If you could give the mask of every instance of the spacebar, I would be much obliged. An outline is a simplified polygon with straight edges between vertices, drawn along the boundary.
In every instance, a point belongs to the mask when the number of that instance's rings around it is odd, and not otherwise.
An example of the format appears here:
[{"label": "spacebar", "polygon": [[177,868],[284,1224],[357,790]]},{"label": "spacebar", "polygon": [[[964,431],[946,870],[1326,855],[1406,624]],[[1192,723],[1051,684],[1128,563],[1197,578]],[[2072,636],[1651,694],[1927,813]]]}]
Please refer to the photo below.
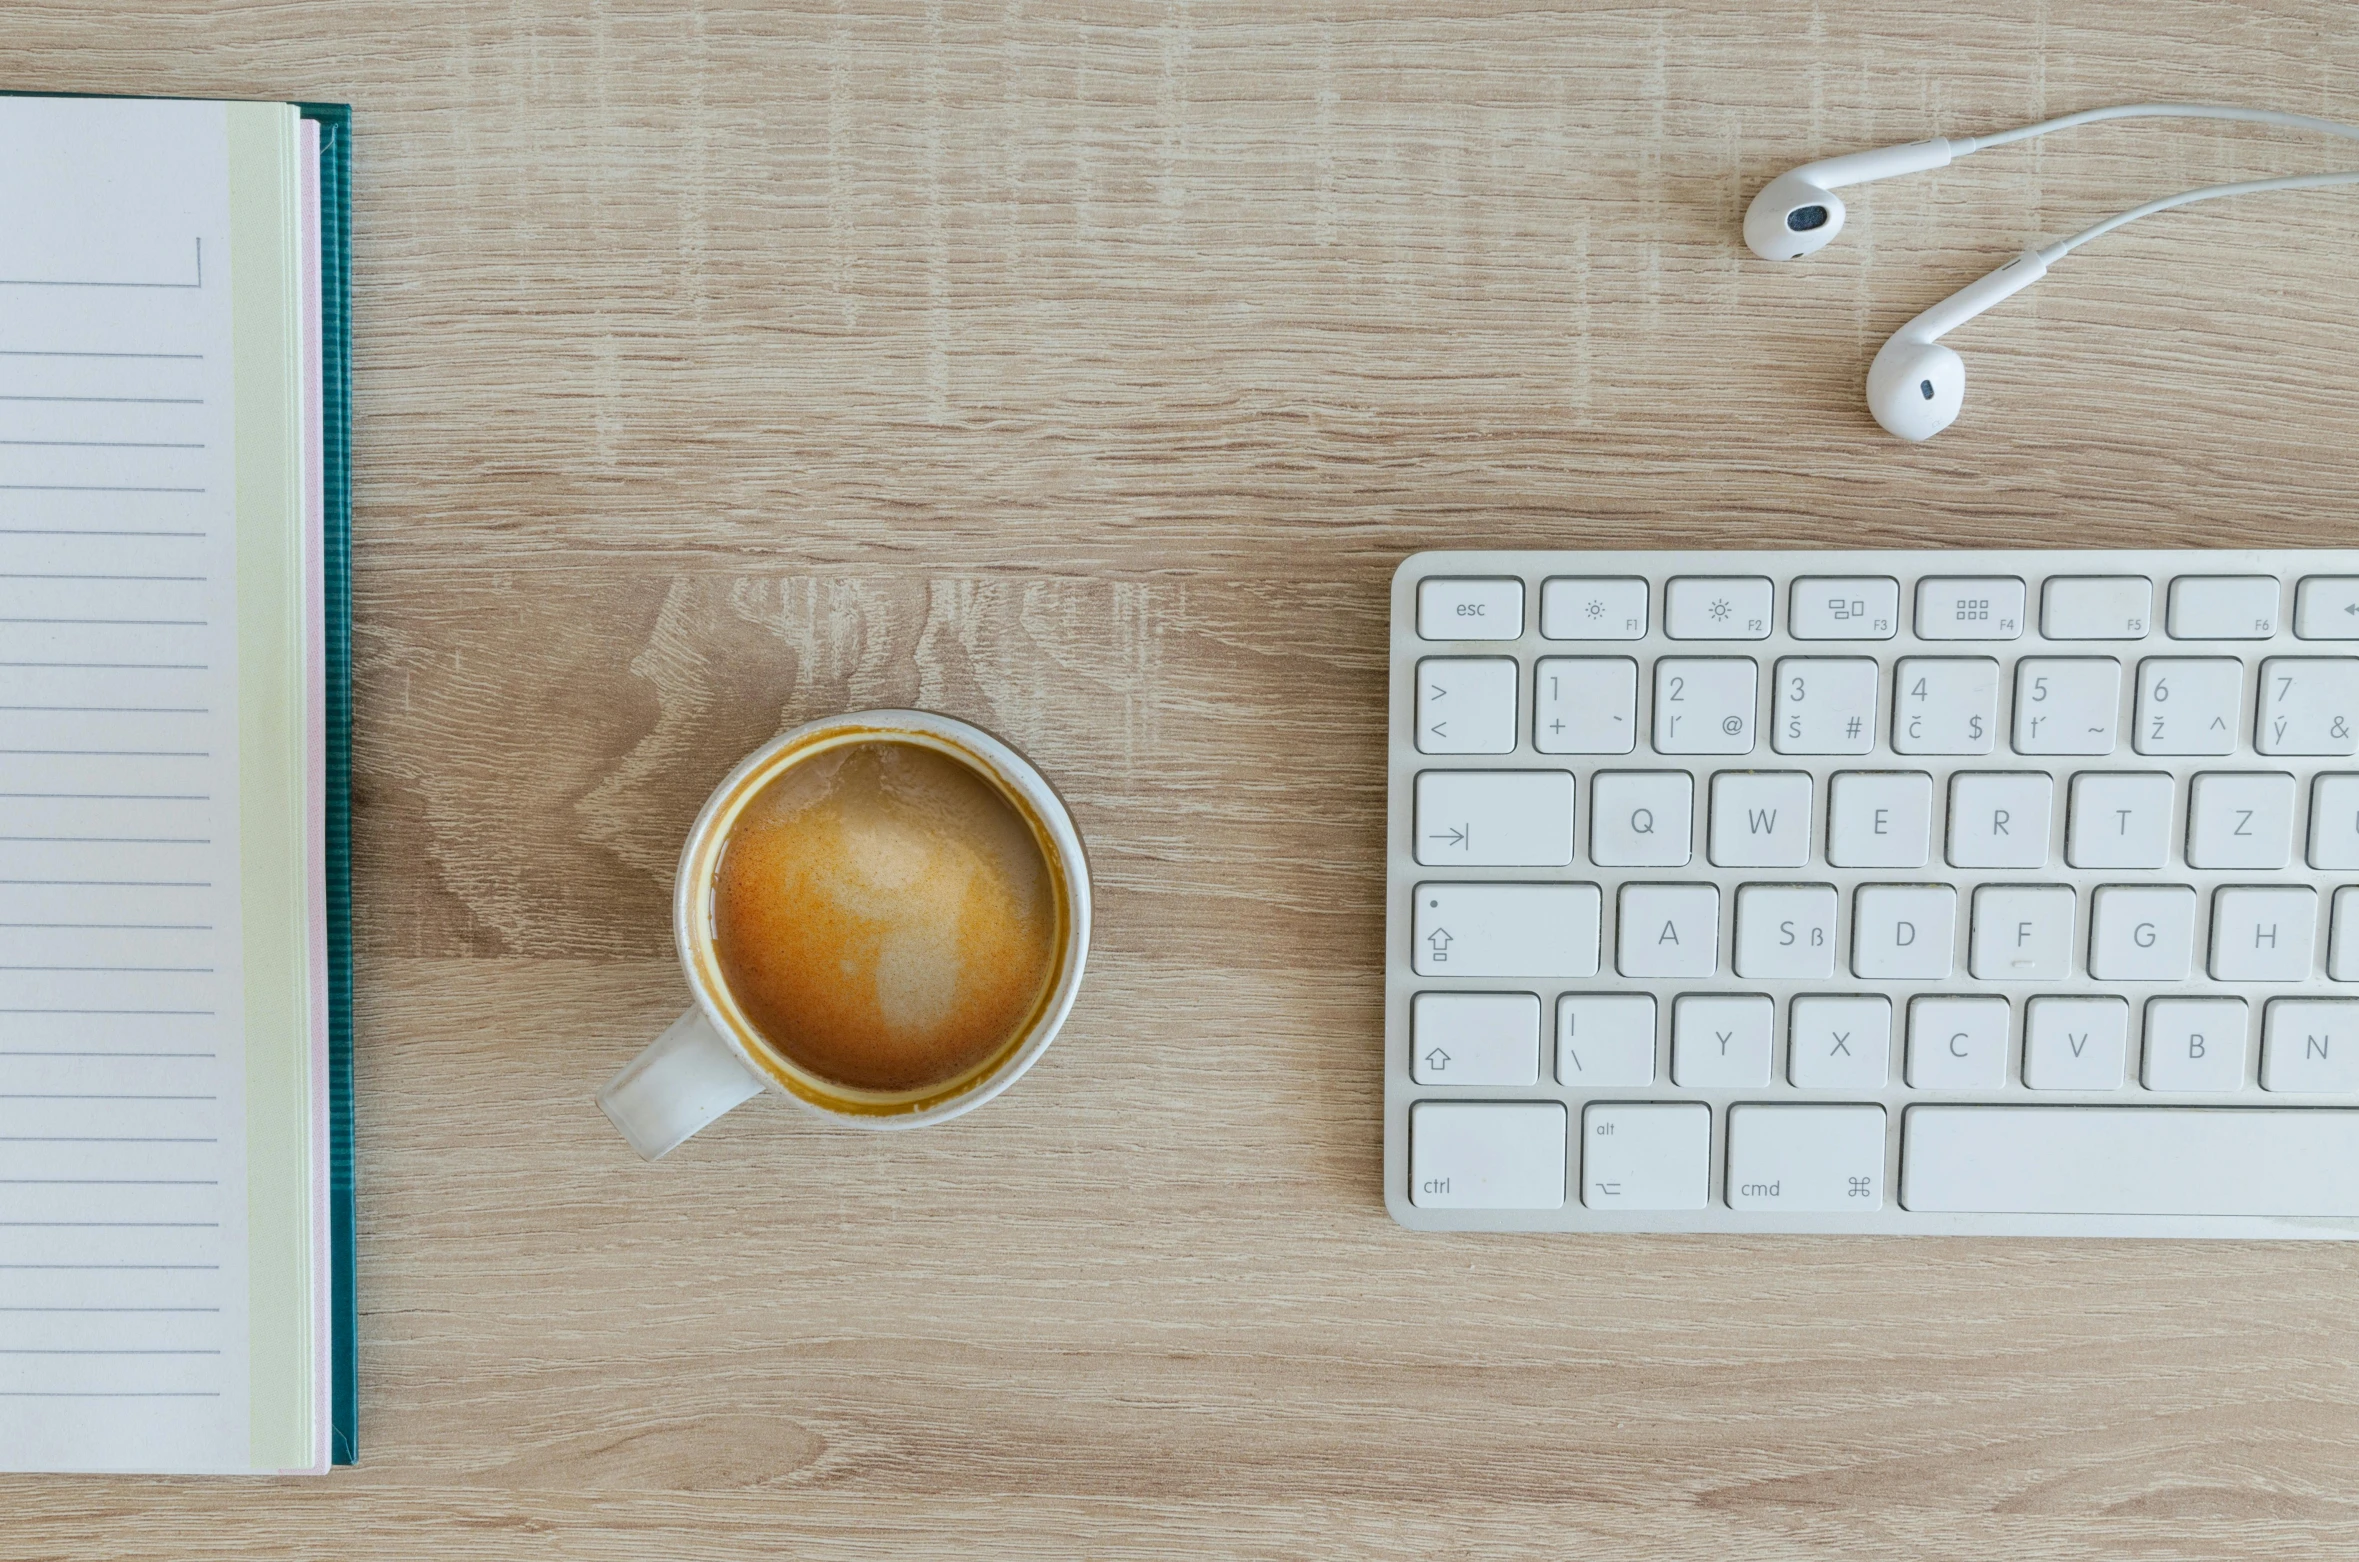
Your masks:
[{"label": "spacebar", "polygon": [[2359,1110],[1917,1106],[1904,1113],[1900,1203],[1915,1212],[2332,1217],[2359,1215]]}]

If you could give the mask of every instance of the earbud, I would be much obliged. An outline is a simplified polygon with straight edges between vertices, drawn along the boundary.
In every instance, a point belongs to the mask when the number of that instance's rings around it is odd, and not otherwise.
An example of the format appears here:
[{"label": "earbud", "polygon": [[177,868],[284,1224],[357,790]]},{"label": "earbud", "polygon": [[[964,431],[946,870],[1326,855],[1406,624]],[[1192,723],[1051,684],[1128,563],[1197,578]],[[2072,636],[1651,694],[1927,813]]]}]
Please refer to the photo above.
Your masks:
[{"label": "earbud", "polygon": [[1953,158],[1953,143],[1940,137],[1927,141],[1857,153],[1810,163],[1775,178],[1757,194],[1744,215],[1744,239],[1753,252],[1764,259],[1789,260],[1818,252],[1841,232],[1845,217],[1844,203],[1833,193],[1838,188],[1910,172],[1946,166]]},{"label": "earbud", "polygon": [[1867,402],[1876,421],[1891,434],[1912,442],[1927,440],[1953,424],[1961,410],[1966,376],[1960,356],[1937,339],[2047,274],[2047,260],[2041,251],[2028,251],[1928,309],[1901,327],[1878,351],[1867,377]]}]

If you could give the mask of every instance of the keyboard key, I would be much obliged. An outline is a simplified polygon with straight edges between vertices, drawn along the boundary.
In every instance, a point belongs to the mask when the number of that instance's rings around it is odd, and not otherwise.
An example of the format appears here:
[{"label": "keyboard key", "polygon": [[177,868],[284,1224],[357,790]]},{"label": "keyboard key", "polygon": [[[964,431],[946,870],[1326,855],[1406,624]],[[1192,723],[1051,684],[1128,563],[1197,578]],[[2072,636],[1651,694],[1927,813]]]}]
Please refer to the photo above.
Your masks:
[{"label": "keyboard key", "polygon": [[1413,970],[1423,976],[1506,977],[1590,977],[1598,973],[1601,890],[1594,884],[1419,883],[1414,892]]},{"label": "keyboard key", "polygon": [[1865,885],[1855,893],[1853,975],[1866,979],[1939,980],[1949,976],[1953,961],[1956,890],[1949,885]]},{"label": "keyboard key", "polygon": [[1911,1089],[1991,1092],[2005,1084],[2010,1024],[2009,1003],[2002,997],[1918,997],[1910,1001],[1906,1080]]},{"label": "keyboard key", "polygon": [[1751,994],[1680,995],[1673,1003],[1672,1068],[1673,1082],[1682,1088],[1761,1088],[1770,1081],[1774,1007],[1770,997]]},{"label": "keyboard key", "polygon": [[1961,772],[1952,778],[1946,859],[1957,867],[2042,868],[2048,863],[2054,785],[2046,773]]},{"label": "keyboard key", "polygon": [[1874,747],[1879,690],[1879,664],[1866,658],[1786,658],[1776,665],[1772,747],[1785,754],[1866,754]]},{"label": "keyboard key", "polygon": [[1618,917],[1617,970],[1625,977],[1689,978],[1713,976],[1717,966],[1718,888],[1709,884],[1624,885],[1620,894]]},{"label": "keyboard key", "polygon": [[1665,658],[1656,662],[1653,747],[1662,754],[1744,754],[1753,749],[1758,665],[1749,658]]},{"label": "keyboard key", "polygon": [[1562,1085],[1603,1088],[1648,1086],[1654,1082],[1656,1053],[1656,1011],[1654,997],[1644,994],[1567,994],[1558,1000],[1557,1076]]},{"label": "keyboard key", "polygon": [[1559,578],[1547,579],[1542,588],[1541,632],[1544,638],[1559,640],[1633,640],[1645,637],[1648,622],[1649,584],[1643,577]]},{"label": "keyboard key", "polygon": [[2309,864],[2318,869],[2341,870],[2359,868],[2359,775],[2329,774],[2318,776],[2314,785],[2308,855]]},{"label": "keyboard key", "polygon": [[1683,772],[1599,772],[1593,777],[1591,793],[1591,860],[1601,866],[1683,867],[1690,859],[1694,776]]},{"label": "keyboard key", "polygon": [[1413,1104],[1410,1111],[1410,1190],[1412,1203],[1421,1208],[1462,1209],[1557,1209],[1565,1203],[1568,1113],[1560,1103],[1471,1103],[1427,1101]]},{"label": "keyboard key", "polygon": [[2074,776],[2070,790],[2066,858],[2076,868],[2151,869],[2165,867],[2169,857],[2174,783],[2169,774],[2087,772]]},{"label": "keyboard key", "polygon": [[2359,1215],[2359,1112],[2181,1108],[1924,1106],[1903,1113],[1901,1205],[1910,1211],[2100,1215],[2257,1215],[2312,1218]]},{"label": "keyboard key", "polygon": [[1417,665],[1417,748],[1426,754],[1506,754],[1516,747],[1517,665],[1512,658],[1424,658]]},{"label": "keyboard key", "polygon": [[1929,861],[1931,777],[1913,772],[1842,772],[1831,778],[1827,858],[1832,865],[1850,867],[1921,868]]},{"label": "keyboard key", "polygon": [[2192,779],[2186,856],[2190,865],[2197,868],[2282,869],[2291,861],[2295,787],[2292,775],[2279,773],[2204,773]]},{"label": "keyboard key", "polygon": [[2191,968],[2195,906],[2195,891],[2184,886],[2101,886],[2093,892],[2089,974],[2100,981],[2183,981]]},{"label": "keyboard key", "polygon": [[2242,998],[2154,998],[2147,1003],[2142,1084],[2151,1091],[2182,1093],[2230,1093],[2244,1087],[2248,1009]]},{"label": "keyboard key", "polygon": [[1418,583],[1418,634],[1426,640],[1514,640],[1522,634],[1523,583],[1519,580],[1495,578],[1474,579],[1431,577]]},{"label": "keyboard key", "polygon": [[2114,751],[2120,700],[2120,663],[2112,658],[2025,658],[2018,664],[2013,746],[2019,754],[2103,755]]},{"label": "keyboard key", "polygon": [[1568,866],[1573,860],[1574,776],[1565,771],[1425,771],[1418,774],[1415,785],[1415,854],[1420,864],[1455,866]]},{"label": "keyboard key", "polygon": [[2359,1090],[2359,999],[2286,999],[2269,1000],[2264,1010],[2261,1079],[2262,1089],[2280,1093],[2348,1094]]},{"label": "keyboard key", "polygon": [[2282,590],[2279,581],[2273,576],[2192,576],[2176,579],[2170,587],[2168,633],[2175,639],[2267,639],[2276,635]]},{"label": "keyboard key", "polygon": [[1730,1108],[1728,1132],[1728,1202],[1736,1209],[1866,1213],[1882,1207],[1885,1161],[1885,1111],[1878,1105],[1819,1106],[1746,1104]]},{"label": "keyboard key", "polygon": [[2143,576],[2107,576],[2103,577],[2057,577],[2049,580],[2044,587],[2041,632],[2046,638],[2061,640],[2099,640],[2144,639],[2152,619],[2152,582]]},{"label": "keyboard key", "polygon": [[1822,577],[1795,579],[1791,589],[1790,633],[1796,640],[1884,640],[1893,638],[1897,631],[1899,591],[1898,582],[1888,577]]},{"label": "keyboard key", "polygon": [[1735,974],[1752,979],[1828,978],[1834,975],[1836,892],[1832,885],[1749,885],[1741,886],[1736,895]]},{"label": "keyboard key", "polygon": [[2225,755],[2234,751],[2242,728],[2241,697],[2244,679],[2243,664],[2226,658],[2148,658],[2140,663],[2136,714],[2133,726],[2134,746],[2139,753],[2161,755]]},{"label": "keyboard key", "polygon": [[1811,826],[1811,777],[1804,772],[1726,772],[1714,775],[1710,798],[1709,855],[1715,865],[1743,867],[1800,867],[1807,861]]},{"label": "keyboard key", "polygon": [[2255,745],[2261,753],[2295,755],[2349,755],[2359,751],[2359,658],[2272,658],[2261,663],[2261,700]]},{"label": "keyboard key", "polygon": [[1771,631],[1773,584],[1763,577],[1675,577],[1669,583],[1666,595],[1666,633],[1673,639],[1756,640],[1766,638]]},{"label": "keyboard key", "polygon": [[1496,1087],[1528,1086],[1537,1083],[1540,1033],[1540,1001],[1534,994],[1427,993],[1416,994],[1412,1002],[1411,1076],[1418,1084]]},{"label": "keyboard key", "polygon": [[1534,672],[1535,708],[1534,748],[1540,752],[1555,754],[1626,754],[1634,751],[1636,730],[1637,663],[1628,658],[1543,658],[1536,662]]},{"label": "keyboard key", "polygon": [[2338,640],[2359,639],[2359,577],[2313,577],[2303,578],[2297,587],[2295,633],[2300,638],[2310,640]]},{"label": "keyboard key", "polygon": [[2061,980],[2070,974],[2077,893],[2069,886],[1983,886],[1974,892],[1970,970],[1978,980],[2009,982]]},{"label": "keyboard key", "polygon": [[1888,1080],[1891,1033],[1891,1000],[1881,995],[1814,995],[1794,997],[1789,1007],[1789,1080],[1796,1088],[1869,1091],[1882,1088]]},{"label": "keyboard key", "polygon": [[1583,1204],[1592,1209],[1651,1210],[1695,1210],[1704,1208],[1709,1200],[1711,1110],[1701,1103],[1650,1104],[1590,1104],[1583,1111],[1580,1177]]},{"label": "keyboard key", "polygon": [[1998,663],[1986,658],[1904,658],[1896,663],[1896,697],[1891,743],[1895,751],[1905,754],[1981,755],[1992,752],[1996,723]]},{"label": "keyboard key", "polygon": [[2331,928],[2327,973],[2330,979],[2339,982],[2359,982],[2359,887],[2344,886],[2335,890],[2331,906]]},{"label": "keyboard key", "polygon": [[1917,637],[1926,640],[2013,640],[2021,635],[2025,600],[2024,582],[2011,577],[1930,578],[1919,583],[1916,613]]},{"label": "keyboard key", "polygon": [[2124,1083],[2128,1041],[2128,1004],[2118,997],[2037,997],[2028,1002],[2025,1021],[2024,1085],[2033,1090],[2105,1091],[2119,1088]]},{"label": "keyboard key", "polygon": [[2223,887],[2215,892],[2210,968],[2213,978],[2224,981],[2283,982],[2307,980],[2312,974],[2317,905],[2316,891],[2307,885],[2268,887]]}]

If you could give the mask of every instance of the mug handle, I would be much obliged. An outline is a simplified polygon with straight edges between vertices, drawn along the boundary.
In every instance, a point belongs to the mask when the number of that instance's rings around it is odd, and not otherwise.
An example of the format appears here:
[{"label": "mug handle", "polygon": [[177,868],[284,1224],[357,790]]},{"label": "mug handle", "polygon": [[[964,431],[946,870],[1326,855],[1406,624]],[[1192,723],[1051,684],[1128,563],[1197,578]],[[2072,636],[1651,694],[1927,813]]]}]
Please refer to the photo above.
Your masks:
[{"label": "mug handle", "polygon": [[654,1162],[739,1104],[761,1092],[765,1084],[699,1010],[692,1007],[616,1075],[597,1095],[597,1103],[641,1157]]}]

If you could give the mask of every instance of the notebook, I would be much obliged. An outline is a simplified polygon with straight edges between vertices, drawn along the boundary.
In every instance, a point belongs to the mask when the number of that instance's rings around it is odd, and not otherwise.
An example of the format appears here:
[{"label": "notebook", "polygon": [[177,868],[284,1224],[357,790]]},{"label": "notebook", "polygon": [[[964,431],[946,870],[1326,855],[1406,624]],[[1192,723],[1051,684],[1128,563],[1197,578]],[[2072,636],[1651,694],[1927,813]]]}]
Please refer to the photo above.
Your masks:
[{"label": "notebook", "polygon": [[348,877],[347,112],[283,104],[0,96],[0,721],[0,1468],[31,1471],[318,1472],[355,1456]]}]

